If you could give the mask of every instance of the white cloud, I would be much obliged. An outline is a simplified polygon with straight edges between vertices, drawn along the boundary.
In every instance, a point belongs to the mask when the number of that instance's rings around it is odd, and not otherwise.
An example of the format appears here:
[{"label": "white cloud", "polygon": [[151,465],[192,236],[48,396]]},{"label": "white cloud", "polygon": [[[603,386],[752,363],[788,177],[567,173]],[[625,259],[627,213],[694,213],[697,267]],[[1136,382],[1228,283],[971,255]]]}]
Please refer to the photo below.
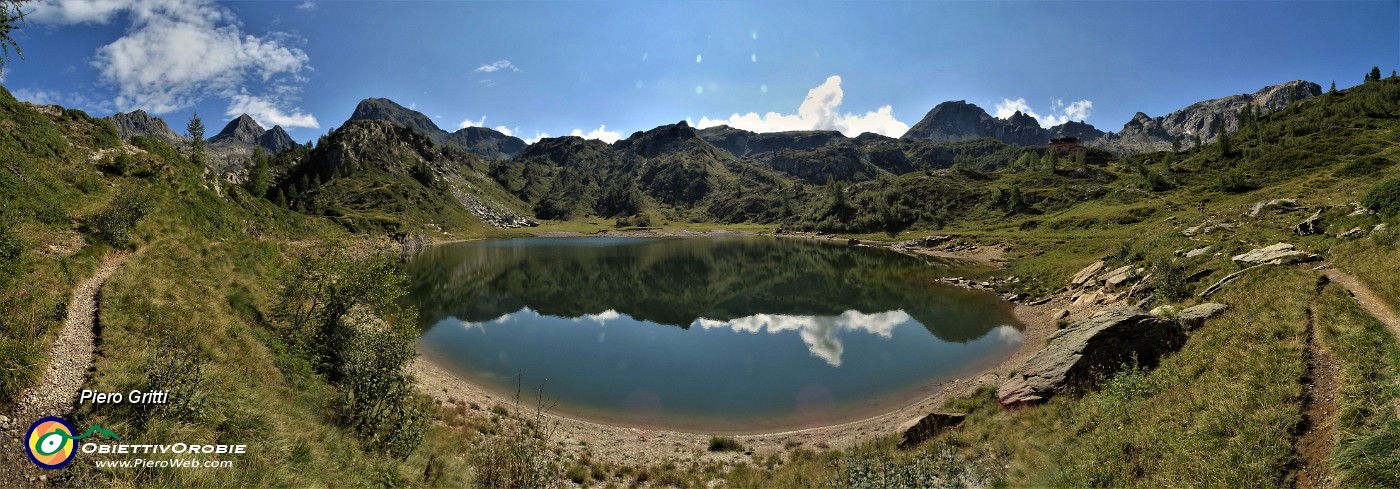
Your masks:
[{"label": "white cloud", "polygon": [[1062,124],[1071,121],[1083,121],[1091,115],[1093,107],[1092,100],[1080,100],[1065,104],[1062,99],[1052,99],[1050,103],[1052,109],[1044,117],[1033,111],[1024,98],[1018,98],[1014,100],[1005,97],[1001,103],[996,104],[994,116],[1004,119],[1011,117],[1017,110],[1037,119],[1041,126],[1047,128]]},{"label": "white cloud", "polygon": [[[300,73],[311,70],[307,53],[292,45],[297,41],[288,34],[274,33],[258,36],[243,32],[236,16],[227,9],[204,0],[188,1],[48,0],[37,5],[32,18],[35,22],[59,25],[111,22],[124,15],[129,25],[122,37],[97,49],[90,62],[98,71],[99,81],[118,90],[112,105],[123,111],[141,108],[158,115],[189,107],[208,97],[227,98],[235,106],[234,96],[247,94],[245,85],[251,82],[268,83],[274,96],[263,99],[269,102],[287,102],[296,85],[305,81]],[[289,118],[304,124],[309,121],[294,112]]]},{"label": "white cloud", "polygon": [[33,11],[26,16],[28,20],[40,23],[63,25],[91,23],[104,24],[109,22],[119,13],[129,8],[137,2],[133,0],[45,0],[33,5]]},{"label": "white cloud", "polygon": [[318,8],[318,4],[314,1],[310,0],[306,0],[297,6],[296,8],[300,10],[307,11],[313,11]]},{"label": "white cloud", "polygon": [[486,120],[486,116],[483,115],[480,119],[474,121],[469,118],[462,121],[459,125],[459,129],[462,129],[470,127],[484,127],[484,121]]},{"label": "white cloud", "polygon": [[615,142],[621,138],[621,134],[616,131],[607,131],[605,125],[600,124],[598,128],[585,133],[580,129],[574,129],[569,135],[580,137],[587,139],[597,139],[610,144]]},{"label": "white cloud", "polygon": [[510,128],[502,125],[503,126],[498,126],[494,128],[497,132],[499,132],[507,136],[514,136],[515,132],[518,131],[518,127],[514,131]]},{"label": "white cloud", "polygon": [[503,70],[518,72],[523,71],[515,66],[511,61],[502,59],[494,62],[477,67],[474,71],[479,72],[491,73]]},{"label": "white cloud", "polygon": [[892,337],[892,329],[912,319],[908,314],[900,310],[871,314],[850,310],[838,316],[804,316],[759,314],[723,321],[701,318],[693,323],[705,329],[718,328],[728,328],[734,331],[754,334],[765,330],[771,334],[796,330],[812,356],[819,358],[834,367],[840,367],[844,345],[836,334],[842,330],[867,332],[888,339]]},{"label": "white cloud", "polygon": [[313,115],[301,113],[299,109],[295,109],[289,114],[280,109],[271,100],[246,94],[232,96],[226,115],[233,117],[246,113],[254,119],[261,125],[267,128],[279,125],[285,128],[303,127],[308,128],[319,128],[319,123]]},{"label": "white cloud", "polygon": [[853,137],[865,132],[871,132],[897,138],[908,130],[909,126],[893,117],[891,106],[887,105],[863,114],[843,113],[839,111],[844,96],[840,76],[833,75],[820,85],[810,90],[795,114],[782,114],[778,112],[735,114],[726,119],[712,119],[702,117],[697,127],[702,128],[724,125],[756,132],[769,132],[803,130],[834,130]]},{"label": "white cloud", "polygon": [[550,137],[550,135],[542,132],[536,131],[533,137],[523,139],[526,144],[534,144],[542,139]]}]

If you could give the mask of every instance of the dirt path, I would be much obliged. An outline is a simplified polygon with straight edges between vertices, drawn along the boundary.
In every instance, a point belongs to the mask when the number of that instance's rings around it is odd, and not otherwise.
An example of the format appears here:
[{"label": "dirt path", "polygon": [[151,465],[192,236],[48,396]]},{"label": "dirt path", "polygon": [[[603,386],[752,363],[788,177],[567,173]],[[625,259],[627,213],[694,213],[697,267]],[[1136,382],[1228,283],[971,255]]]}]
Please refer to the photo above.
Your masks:
[{"label": "dirt path", "polygon": [[[1312,307],[1307,310],[1308,326],[1304,355],[1305,365],[1305,377],[1299,380],[1303,383],[1302,410],[1302,421],[1298,426],[1294,446],[1300,458],[1300,462],[1294,473],[1293,486],[1304,488],[1325,488],[1337,486],[1331,467],[1329,455],[1337,443],[1338,396],[1341,385],[1340,366],[1320,339],[1321,332]],[[1330,280],[1320,277],[1316,292],[1319,297]]]},{"label": "dirt path", "polygon": [[1400,340],[1400,316],[1385,303],[1376,293],[1354,276],[1330,266],[1320,271],[1333,282],[1345,288],[1359,305],[1369,313],[1383,323],[1398,340]]},{"label": "dirt path", "polygon": [[[95,339],[101,290],[106,281],[126,260],[131,254],[123,254],[108,258],[91,277],[78,285],[69,301],[66,321],[50,350],[50,361],[42,382],[26,390],[17,404],[6,409],[4,418],[0,418],[0,438],[8,445],[19,447],[21,437],[33,421],[41,417],[53,415],[62,416],[70,412],[93,363]],[[0,487],[19,487],[46,482],[48,473],[29,464],[22,450],[0,450]]]}]

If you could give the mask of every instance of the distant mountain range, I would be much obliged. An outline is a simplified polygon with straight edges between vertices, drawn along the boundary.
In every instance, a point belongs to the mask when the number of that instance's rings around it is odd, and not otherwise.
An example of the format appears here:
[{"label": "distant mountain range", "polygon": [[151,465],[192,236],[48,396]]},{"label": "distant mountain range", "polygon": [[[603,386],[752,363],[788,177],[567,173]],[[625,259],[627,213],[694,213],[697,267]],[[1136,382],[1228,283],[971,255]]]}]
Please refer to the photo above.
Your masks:
[{"label": "distant mountain range", "polygon": [[[726,126],[695,129],[683,121],[635,133],[612,144],[573,136],[542,139],[532,144],[488,128],[470,127],[447,133],[425,115],[384,98],[364,99],[342,126],[331,131],[315,148],[300,148],[279,126],[266,131],[246,114],[234,119],[209,141],[210,165],[222,170],[226,179],[238,182],[241,163],[258,146],[273,154],[290,148],[299,151],[272,169],[276,183],[266,196],[294,208],[330,216],[352,229],[399,229],[410,222],[462,226],[474,219],[495,227],[533,226],[534,219],[567,219],[583,217],[654,216],[722,222],[771,222],[789,217],[790,202],[812,200],[810,188],[834,182],[876,182],[922,170],[930,172],[963,163],[968,170],[1005,168],[1027,151],[1043,153],[1050,138],[1076,137],[1089,147],[1088,160],[1102,163],[1113,153],[1124,154],[1169,149],[1175,137],[1187,144],[1198,134],[1205,143],[1239,129],[1241,111],[1248,107],[1262,114],[1322,93],[1318,84],[1295,81],[1244,94],[1199,102],[1156,119],[1139,113],[1117,133],[1105,133],[1084,122],[1068,122],[1044,129],[1033,116],[1018,111],[1003,120],[966,101],[942,102],[898,139],[867,132],[851,139],[837,131],[796,131],[757,133]],[[184,141],[159,119],[138,111],[109,117],[123,137],[142,135],[178,144]],[[963,196],[931,194],[923,198],[967,200]],[[838,217],[851,208],[837,206],[830,211]]]},{"label": "distant mountain range", "polygon": [[[259,146],[269,154],[276,154],[298,144],[278,125],[269,130],[263,128],[247,114],[243,114],[228,123],[220,132],[206,140],[209,165],[228,170],[235,170],[241,167]],[[178,148],[184,149],[189,139],[174,132],[161,118],[153,117],[140,109],[127,113],[118,113],[106,118],[116,127],[120,136],[124,139],[141,136],[162,140]]]},{"label": "distant mountain range", "polygon": [[1105,133],[1088,124],[1073,121],[1043,129],[1035,118],[1018,111],[1007,119],[993,117],[980,107],[963,101],[945,102],[938,105],[900,138],[947,142],[964,141],[991,137],[1010,144],[1026,146],[1044,145],[1052,138],[1077,137],[1082,143],[1106,149],[1120,155],[1170,149],[1173,139],[1180,137],[1185,144],[1199,135],[1204,142],[1212,142],[1218,137],[1220,129],[1233,133],[1239,129],[1239,114],[1247,105],[1262,114],[1286,106],[1289,102],[1321,95],[1321,86],[1301,80],[1266,87],[1252,94],[1242,94],[1198,102],[1162,117],[1152,118],[1139,111],[1118,133]]}]

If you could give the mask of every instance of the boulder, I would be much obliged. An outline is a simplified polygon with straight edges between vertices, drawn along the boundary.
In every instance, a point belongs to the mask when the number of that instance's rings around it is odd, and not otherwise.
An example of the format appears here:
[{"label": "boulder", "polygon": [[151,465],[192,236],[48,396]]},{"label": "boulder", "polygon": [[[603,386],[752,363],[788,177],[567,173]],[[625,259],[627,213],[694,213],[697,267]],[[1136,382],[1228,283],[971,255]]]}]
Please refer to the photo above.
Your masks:
[{"label": "boulder", "polygon": [[1387,225],[1384,223],[1380,223],[1382,224],[1378,224],[1372,229],[1371,233],[1376,233],[1381,232],[1387,229]]},{"label": "boulder", "polygon": [[1125,266],[1112,270],[1101,275],[1103,282],[1110,287],[1118,285],[1127,280],[1132,272],[1132,265],[1125,265]]},{"label": "boulder", "polygon": [[959,413],[933,413],[905,425],[908,428],[902,428],[903,434],[898,445],[901,449],[913,448],[949,429],[959,427],[964,421],[967,415]]},{"label": "boulder", "polygon": [[1182,327],[1178,323],[1151,316],[1140,308],[1120,306],[1099,313],[1088,319],[1079,321],[1053,334],[1045,348],[1023,362],[1014,370],[1016,374],[1001,386],[997,393],[998,401],[1005,407],[1041,402],[1071,387],[1087,386],[1102,375],[1110,375],[1133,359],[1143,365],[1153,366],[1163,354],[1179,347],[1185,339]]},{"label": "boulder", "polygon": [[1309,217],[1294,227],[1294,234],[1300,236],[1308,236],[1320,233],[1322,209],[1318,209]]},{"label": "boulder", "polygon": [[1256,249],[1243,254],[1233,256],[1232,261],[1242,265],[1252,265],[1269,263],[1274,264],[1288,264],[1306,261],[1315,258],[1315,255],[1310,255],[1304,252],[1296,250],[1292,244],[1284,243],[1278,243],[1267,247]]},{"label": "boulder", "polygon": [[1282,199],[1275,199],[1267,201],[1261,201],[1255,204],[1247,214],[1250,217],[1257,217],[1262,211],[1273,208],[1277,208],[1281,212],[1285,212],[1297,209],[1298,204],[1296,199],[1290,199],[1284,198]]},{"label": "boulder", "polygon": [[1204,254],[1212,249],[1212,246],[1208,245],[1203,247],[1188,251],[1183,255],[1187,258],[1193,258],[1200,255]]},{"label": "boulder", "polygon": [[1100,260],[1084,268],[1075,275],[1071,281],[1071,286],[1080,286],[1093,277],[1098,271],[1102,270],[1106,263],[1104,261]]},{"label": "boulder", "polygon": [[1189,329],[1194,329],[1200,327],[1206,320],[1216,316],[1229,309],[1229,305],[1218,303],[1203,303],[1180,311],[1176,316],[1177,320]]},{"label": "boulder", "polygon": [[1339,238],[1349,238],[1357,236],[1362,234],[1363,230],[1359,227],[1355,227],[1342,234]]}]

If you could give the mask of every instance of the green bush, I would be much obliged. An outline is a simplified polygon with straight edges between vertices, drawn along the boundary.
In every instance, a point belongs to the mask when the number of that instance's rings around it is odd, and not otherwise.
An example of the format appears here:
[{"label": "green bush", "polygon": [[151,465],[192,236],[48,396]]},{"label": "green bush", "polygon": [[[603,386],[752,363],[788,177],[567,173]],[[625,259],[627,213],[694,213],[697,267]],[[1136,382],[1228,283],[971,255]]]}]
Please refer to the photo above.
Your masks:
[{"label": "green bush", "polygon": [[404,459],[421,443],[428,424],[426,404],[414,394],[412,377],[406,368],[415,356],[417,310],[399,305],[399,301],[406,294],[407,278],[397,267],[393,257],[386,253],[354,258],[331,244],[325,249],[306,255],[284,282],[280,301],[273,309],[272,318],[282,326],[291,344],[339,389],[338,419],[363,441],[367,449]]},{"label": "green bush", "polygon": [[737,451],[743,451],[744,447],[740,442],[730,437],[718,436],[713,436],[710,440],[708,450],[714,452]]},{"label": "green bush", "polygon": [[1377,185],[1365,194],[1362,200],[1363,205],[1386,217],[1390,217],[1400,214],[1400,179],[1392,179]]},{"label": "green bush", "polygon": [[1342,168],[1335,171],[1333,176],[1340,177],[1356,177],[1372,175],[1381,171],[1391,166],[1393,162],[1379,155],[1371,155],[1373,156],[1359,158],[1349,163]]},{"label": "green bush", "polygon": [[149,199],[143,195],[130,193],[125,193],[118,196],[102,210],[95,214],[84,219],[82,227],[84,231],[99,238],[117,248],[131,248],[133,244],[131,240],[131,234],[137,224],[149,211]]}]

